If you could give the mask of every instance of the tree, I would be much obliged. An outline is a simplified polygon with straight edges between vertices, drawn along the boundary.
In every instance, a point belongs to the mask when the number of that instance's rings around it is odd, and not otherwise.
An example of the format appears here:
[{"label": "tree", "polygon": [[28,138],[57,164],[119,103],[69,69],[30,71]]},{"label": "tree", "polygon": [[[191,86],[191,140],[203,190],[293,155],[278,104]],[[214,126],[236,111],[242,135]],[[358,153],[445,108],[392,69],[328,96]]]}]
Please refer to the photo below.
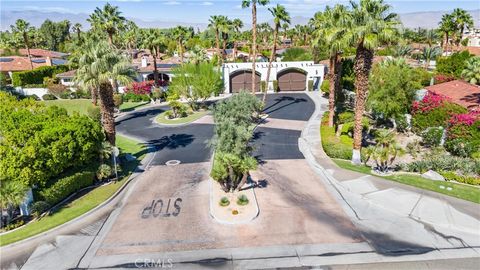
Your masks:
[{"label": "tree", "polygon": [[134,78],[134,74],[131,69],[126,67],[130,64],[128,59],[113,49],[107,44],[103,42],[89,44],[84,54],[80,59],[79,67],[76,73],[76,80],[79,85],[89,89],[96,89],[99,95],[101,101],[100,106],[102,117],[102,123],[108,140],[111,145],[115,145],[115,133],[114,108],[113,91],[111,83],[118,80],[125,84]]},{"label": "tree", "polygon": [[478,57],[473,57],[469,59],[466,61],[466,65],[461,74],[464,79],[470,83],[480,85],[480,57],[476,56]]},{"label": "tree", "polygon": [[238,39],[241,32],[241,28],[243,28],[243,22],[239,19],[237,18],[232,21],[232,27],[234,35],[233,48],[233,57],[235,61],[237,58],[237,44],[238,46],[237,39]]},{"label": "tree", "polygon": [[396,28],[399,23],[397,14],[393,13],[389,13],[390,5],[385,4],[383,0],[361,0],[359,3],[351,2],[352,10],[350,14],[350,19],[346,21],[349,30],[345,34],[345,39],[351,41],[356,48],[356,53],[354,66],[355,76],[355,88],[356,92],[355,107],[354,138],[352,158],[352,162],[357,164],[361,163],[360,150],[362,142],[362,119],[365,108],[365,102],[368,95],[368,88],[369,76],[372,64],[375,49],[386,42],[392,41],[396,38],[397,30]]},{"label": "tree", "polygon": [[197,65],[208,60],[208,58],[205,52],[205,50],[198,45],[194,46],[190,52],[190,56],[189,59],[191,64]]},{"label": "tree", "polygon": [[221,62],[222,64],[226,55],[226,45],[229,38],[229,33],[231,32],[232,28],[232,21],[227,18],[229,17],[225,17],[224,20],[222,20],[220,27],[220,31],[222,35],[223,44],[222,47],[222,53]]},{"label": "tree", "polygon": [[209,21],[209,25],[208,25],[215,33],[215,40],[217,56],[221,59],[222,55],[220,52],[220,35],[222,28],[223,25],[226,20],[226,17],[222,15],[211,15]]},{"label": "tree", "polygon": [[395,134],[393,131],[383,130],[379,130],[376,134],[375,138],[376,144],[367,148],[365,152],[366,158],[364,162],[367,163],[369,159],[373,159],[375,161],[375,165],[374,169],[382,173],[388,173],[390,167],[393,163],[397,156],[402,154],[403,152],[399,145],[397,143],[395,139]]},{"label": "tree", "polygon": [[430,65],[430,61],[433,59],[435,59],[439,56],[441,55],[441,51],[440,47],[424,47],[420,56],[424,61],[424,69],[426,69],[427,70]]},{"label": "tree", "polygon": [[443,44],[443,49],[446,53],[448,50],[448,45],[451,36],[455,31],[456,30],[453,16],[450,14],[444,14],[439,24],[439,31],[443,33],[444,37]]},{"label": "tree", "polygon": [[53,50],[58,50],[60,45],[66,41],[69,35],[70,27],[70,21],[66,20],[59,22],[53,22],[48,19],[41,24],[39,31],[44,39],[45,45],[48,49]]},{"label": "tree", "polygon": [[314,28],[314,34],[315,38],[314,42],[317,47],[322,45],[326,46],[329,53],[329,72],[328,77],[330,81],[329,86],[329,118],[328,125],[332,128],[334,124],[335,106],[335,97],[340,90],[341,69],[342,65],[341,54],[348,44],[348,42],[343,39],[346,30],[345,26],[348,10],[342,5],[336,5],[334,8],[326,7],[325,11],[316,13],[310,23]]},{"label": "tree", "polygon": [[276,5],[276,6],[268,9],[274,18],[273,20],[274,22],[274,31],[272,47],[267,71],[267,75],[266,80],[267,86],[265,89],[263,96],[262,102],[265,103],[268,89],[269,87],[269,83],[271,67],[272,63],[276,56],[276,47],[278,40],[278,34],[280,26],[283,23],[290,23],[290,17],[289,13],[285,10],[285,7],[279,4]]},{"label": "tree", "polygon": [[72,31],[76,33],[77,34],[77,38],[80,42],[81,40],[81,31],[82,25],[79,23],[75,23],[72,27]]},{"label": "tree", "polygon": [[463,51],[461,52],[456,52],[448,56],[442,56],[437,58],[436,65],[436,70],[438,73],[455,76],[456,78],[460,78],[462,72],[466,66],[467,60],[473,56],[467,51]]},{"label": "tree", "polygon": [[252,93],[255,93],[256,89],[256,82],[255,78],[256,74],[256,68],[257,46],[257,16],[256,18],[257,12],[257,4],[263,6],[267,5],[269,2],[269,0],[242,0],[242,8],[247,8],[251,6],[252,10],[252,53],[253,57],[252,60]]},{"label": "tree", "polygon": [[191,34],[187,28],[182,26],[177,26],[172,30],[172,34],[177,43],[177,47],[179,52],[180,58],[181,63],[183,63],[184,57],[183,53],[184,49],[184,44],[188,38]]},{"label": "tree", "polygon": [[184,97],[187,99],[190,106],[193,110],[197,110],[198,108],[197,104],[205,101],[205,100],[213,95],[218,95],[221,91],[223,87],[223,84],[220,71],[210,63],[204,62],[199,64],[187,63],[175,68],[173,72],[175,77],[169,87],[172,92]]},{"label": "tree", "polygon": [[[379,64],[373,68],[369,83],[369,93],[367,102],[368,108],[372,110],[375,114],[380,114],[383,119],[390,119],[396,128],[396,120],[400,119],[405,114],[410,112],[411,105],[414,99],[416,90],[423,88],[416,72],[406,64],[402,65],[398,65],[390,63],[390,64],[383,65]],[[400,76],[397,74],[403,74]]]},{"label": "tree", "polygon": [[466,11],[462,9],[458,8],[454,9],[451,15],[457,31],[456,32],[456,39],[455,41],[457,46],[459,46],[461,41],[464,30],[467,28],[471,29],[474,25],[472,16]]},{"label": "tree", "polygon": [[24,45],[27,51],[27,55],[29,60],[31,70],[32,68],[33,70],[33,64],[31,60],[31,56],[30,52],[29,41],[28,37],[29,23],[24,20],[20,19],[18,19],[15,23],[15,25],[11,25],[10,28],[11,26],[12,33],[19,35],[22,37]]},{"label": "tree", "polygon": [[214,117],[215,125],[214,136],[212,143],[215,148],[214,164],[211,173],[212,178],[219,182],[225,192],[239,190],[247,180],[248,175],[248,171],[256,168],[257,162],[251,155],[252,148],[250,143],[255,125],[255,116],[261,111],[262,103],[256,97],[245,92],[242,92],[229,99],[219,102],[214,109]]},{"label": "tree", "polygon": [[116,33],[123,27],[126,20],[121,14],[117,6],[112,6],[111,4],[107,3],[101,10],[98,6],[94,11],[87,20],[91,25],[94,30],[102,31],[107,33],[108,37],[108,41],[110,45],[113,45],[113,38]]},{"label": "tree", "polygon": [[142,46],[149,50],[151,54],[153,59],[154,77],[154,84],[157,85],[159,80],[158,76],[157,61],[158,55],[159,57],[160,50],[165,50],[165,45],[163,36],[155,29],[149,29],[144,33],[143,42]]}]

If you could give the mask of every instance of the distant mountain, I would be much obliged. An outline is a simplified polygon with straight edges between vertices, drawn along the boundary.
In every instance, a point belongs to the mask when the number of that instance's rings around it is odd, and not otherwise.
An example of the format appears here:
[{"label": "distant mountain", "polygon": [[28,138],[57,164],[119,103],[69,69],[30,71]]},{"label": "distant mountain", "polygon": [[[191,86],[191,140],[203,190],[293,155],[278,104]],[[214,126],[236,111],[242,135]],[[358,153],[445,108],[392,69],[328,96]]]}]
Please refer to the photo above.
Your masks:
[{"label": "distant mountain", "polygon": [[[44,20],[48,18],[55,21],[59,21],[67,19],[74,23],[81,23],[87,29],[89,25],[86,20],[89,15],[84,13],[72,13],[53,11],[52,12],[29,10],[8,10],[2,9],[0,16],[0,30],[7,30],[18,18],[28,19],[31,25],[37,27],[41,25]],[[412,28],[422,27],[423,28],[433,28],[437,27],[442,15],[452,11],[427,11],[421,12],[399,14],[402,21],[405,27]],[[181,21],[176,21],[146,20],[130,17],[129,19],[135,22],[139,27],[154,28],[169,28],[177,25],[188,26],[192,26],[196,29],[198,28],[202,30],[207,27],[207,22],[203,23],[196,23]],[[291,20],[291,25],[293,26],[297,24],[307,24],[310,18],[301,16],[294,16]],[[480,27],[480,9],[468,11],[473,17],[476,27]],[[250,26],[249,22],[245,22],[245,29],[249,28]],[[267,22],[273,26],[273,19]]]},{"label": "distant mountain", "polygon": [[[17,19],[26,19],[33,26],[39,27],[43,23],[46,18],[54,21],[69,20],[72,24],[81,23],[85,29],[89,29],[89,23],[87,22],[88,14],[82,13],[75,14],[73,13],[51,12],[44,12],[29,10],[2,10],[0,18],[0,30],[5,30],[10,29],[10,25],[14,24]],[[195,28],[204,29],[207,27],[208,23],[198,23],[167,21],[154,20],[148,21],[136,18],[126,17],[130,20],[134,21],[139,27],[146,28],[170,28],[178,25],[187,26],[191,26]]]}]

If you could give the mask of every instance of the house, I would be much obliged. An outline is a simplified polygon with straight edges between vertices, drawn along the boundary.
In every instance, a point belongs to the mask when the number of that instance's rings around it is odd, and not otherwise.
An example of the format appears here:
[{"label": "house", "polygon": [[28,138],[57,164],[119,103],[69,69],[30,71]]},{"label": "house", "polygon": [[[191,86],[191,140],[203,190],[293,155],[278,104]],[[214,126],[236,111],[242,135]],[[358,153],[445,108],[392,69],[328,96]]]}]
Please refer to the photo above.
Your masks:
[{"label": "house", "polygon": [[52,58],[48,57],[50,56],[39,58],[31,58],[31,64],[30,59],[26,56],[7,56],[5,57],[0,57],[0,72],[7,73],[11,77],[13,72],[19,71],[23,71],[32,70],[32,65],[34,69],[43,66],[63,65],[67,63],[66,59]]},{"label": "house", "polygon": [[470,110],[480,110],[480,86],[472,84],[462,80],[455,80],[443,83],[429,86],[425,88],[428,91],[440,95],[445,96],[453,102],[466,108]]},{"label": "house", "polygon": [[76,72],[76,70],[71,70],[66,72],[57,74],[56,77],[60,79],[60,83],[66,86],[74,86],[74,79]]},{"label": "house", "polygon": [[[309,87],[309,81],[312,81],[313,91],[318,89],[324,78],[326,66],[322,64],[316,64],[312,61],[296,61],[294,62],[273,62],[271,67],[268,85],[269,92],[273,89],[275,80],[278,87],[277,91],[306,91]],[[225,93],[235,93],[241,90],[251,90],[252,82],[252,63],[227,63],[222,65]],[[261,82],[266,80],[268,68],[268,63],[258,62],[255,68],[255,78],[256,88],[259,92],[261,88]]]},{"label": "house", "polygon": [[[29,50],[32,58],[45,58],[47,57],[61,59],[66,59],[69,54],[60,52],[47,50],[43,49],[34,49],[34,48]],[[19,49],[14,53],[18,53],[20,57],[21,56],[28,56],[28,51],[25,49]],[[4,54],[6,50],[2,49],[0,49],[0,54],[2,55]]]}]

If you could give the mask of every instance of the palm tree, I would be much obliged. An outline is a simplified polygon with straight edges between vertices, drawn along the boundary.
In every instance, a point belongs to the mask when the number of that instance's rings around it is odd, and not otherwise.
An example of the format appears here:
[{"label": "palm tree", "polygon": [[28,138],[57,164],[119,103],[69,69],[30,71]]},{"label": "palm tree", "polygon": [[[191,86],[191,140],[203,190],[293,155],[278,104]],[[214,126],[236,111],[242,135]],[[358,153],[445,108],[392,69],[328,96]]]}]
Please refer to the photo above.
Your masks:
[{"label": "palm tree", "polygon": [[454,9],[451,15],[455,24],[456,29],[458,30],[457,35],[458,35],[456,39],[456,44],[458,47],[460,43],[462,38],[463,33],[466,27],[467,28],[471,29],[474,25],[472,17],[468,12],[462,9],[459,8],[455,8],[457,9]]},{"label": "palm tree", "polygon": [[121,16],[121,12],[117,6],[112,6],[111,4],[107,3],[101,10],[98,6],[94,11],[87,20],[91,25],[93,29],[103,31],[107,33],[108,37],[108,41],[110,45],[113,45],[113,36],[123,27],[126,20],[125,17]]},{"label": "palm tree", "polygon": [[232,21],[232,28],[234,33],[233,50],[233,57],[235,61],[237,58],[237,40],[241,31],[241,28],[243,28],[243,22],[239,19],[237,18]]},{"label": "palm tree", "polygon": [[431,60],[436,58],[441,55],[441,51],[440,47],[424,47],[420,56],[424,61],[424,69],[428,69]]},{"label": "palm tree", "polygon": [[100,100],[100,107],[102,118],[102,124],[106,134],[108,142],[114,146],[115,144],[115,127],[113,93],[112,82],[120,82],[125,84],[131,81],[134,77],[134,73],[129,64],[128,59],[116,51],[108,44],[104,42],[90,43],[79,61],[79,67],[77,70],[75,79],[79,85],[89,89],[96,89],[99,94]]},{"label": "palm tree", "polygon": [[252,10],[252,52],[253,56],[252,63],[252,93],[255,93],[256,83],[256,67],[257,45],[256,41],[257,37],[257,19],[256,15],[257,11],[257,4],[263,6],[267,5],[269,2],[269,0],[242,0],[242,8],[247,8],[251,6]]},{"label": "palm tree", "polygon": [[223,53],[222,54],[221,63],[223,63],[224,59],[224,58],[226,55],[226,45],[229,38],[229,34],[232,29],[232,21],[227,18],[229,17],[224,17],[224,21],[223,19],[220,26],[220,31],[222,34],[222,38],[223,42],[222,49]]},{"label": "palm tree", "polygon": [[265,103],[269,84],[270,75],[271,67],[272,63],[275,58],[276,54],[276,47],[278,39],[278,33],[281,23],[290,23],[290,16],[288,12],[286,11],[285,7],[277,3],[276,7],[273,7],[268,9],[274,18],[273,20],[274,22],[274,31],[272,48],[267,71],[266,83],[266,87],[264,91],[262,102]]},{"label": "palm tree", "polygon": [[221,26],[224,20],[225,20],[225,16],[219,15],[212,15],[209,20],[209,24],[208,26],[214,30],[215,34],[215,39],[217,56],[219,59],[220,60],[221,59],[220,48],[220,44],[219,37],[221,29]]},{"label": "palm tree", "polygon": [[185,62],[184,61],[184,57],[183,53],[184,49],[184,44],[188,38],[189,34],[189,29],[185,27],[181,26],[176,26],[172,31],[173,36],[177,43],[181,63]]},{"label": "palm tree", "polygon": [[446,53],[448,50],[448,44],[450,39],[450,35],[454,33],[455,31],[455,25],[453,21],[453,16],[450,14],[444,14],[442,17],[441,21],[439,24],[439,31],[443,32],[444,38],[443,45],[443,49]]},{"label": "palm tree", "polygon": [[466,66],[464,70],[463,70],[461,74],[464,79],[470,83],[480,85],[480,57],[472,57],[466,61]]},{"label": "palm tree", "polygon": [[144,47],[149,50],[151,54],[153,59],[154,77],[154,84],[157,85],[158,81],[157,56],[158,57],[160,52],[159,49],[161,48],[165,48],[165,44],[164,43],[163,38],[159,32],[155,29],[148,29],[145,33],[145,35],[143,39],[143,47]]},{"label": "palm tree", "polygon": [[81,31],[82,25],[79,23],[75,23],[72,27],[72,31],[76,33],[77,34],[77,38],[80,42],[81,38]]},{"label": "palm tree", "polygon": [[341,53],[347,46],[349,42],[344,39],[346,28],[345,28],[348,12],[345,6],[341,5],[337,5],[333,8],[327,6],[324,12],[319,12],[315,14],[310,23],[314,29],[315,45],[319,46],[323,45],[327,47],[329,51],[329,72],[328,76],[329,80],[329,119],[328,123],[331,128],[334,124],[335,104],[335,100],[336,94],[340,91],[341,65],[342,67]]},{"label": "palm tree", "polygon": [[30,27],[29,23],[24,20],[20,19],[17,19],[14,25],[9,26],[11,27],[12,33],[20,35],[22,37],[24,45],[27,51],[27,54],[29,61],[31,69],[33,69],[33,64],[31,60],[31,56],[30,51],[28,34]]},{"label": "palm tree", "polygon": [[12,215],[13,209],[21,204],[25,200],[26,196],[27,188],[22,184],[18,182],[14,181],[1,181],[0,204],[0,209],[6,209],[9,217],[13,216]]},{"label": "palm tree", "polygon": [[197,46],[193,47],[189,54],[190,54],[189,61],[195,65],[199,65],[199,64],[208,60],[208,58],[203,48],[202,49],[199,45],[195,45]]},{"label": "palm tree", "polygon": [[352,10],[350,14],[351,18],[347,22],[349,31],[346,32],[344,36],[346,40],[350,40],[356,48],[356,54],[354,64],[356,97],[355,102],[354,136],[352,162],[357,164],[361,163],[360,151],[362,142],[362,119],[365,108],[365,103],[368,93],[369,76],[372,64],[375,49],[386,42],[393,41],[397,35],[397,27],[399,23],[397,14],[393,13],[388,13],[391,7],[382,0],[361,0],[358,4],[351,1]]}]

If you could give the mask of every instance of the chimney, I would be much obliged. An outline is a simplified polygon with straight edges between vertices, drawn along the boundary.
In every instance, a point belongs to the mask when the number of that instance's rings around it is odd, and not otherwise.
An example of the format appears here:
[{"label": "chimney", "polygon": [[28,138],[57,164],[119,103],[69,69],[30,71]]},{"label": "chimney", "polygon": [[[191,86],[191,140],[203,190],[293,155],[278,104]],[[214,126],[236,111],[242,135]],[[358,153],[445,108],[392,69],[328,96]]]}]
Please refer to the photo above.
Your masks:
[{"label": "chimney", "polygon": [[148,64],[147,59],[145,56],[142,56],[141,63],[141,67],[147,67]]},{"label": "chimney", "polygon": [[52,66],[52,62],[50,57],[47,56],[46,59],[46,65],[48,66]]}]

